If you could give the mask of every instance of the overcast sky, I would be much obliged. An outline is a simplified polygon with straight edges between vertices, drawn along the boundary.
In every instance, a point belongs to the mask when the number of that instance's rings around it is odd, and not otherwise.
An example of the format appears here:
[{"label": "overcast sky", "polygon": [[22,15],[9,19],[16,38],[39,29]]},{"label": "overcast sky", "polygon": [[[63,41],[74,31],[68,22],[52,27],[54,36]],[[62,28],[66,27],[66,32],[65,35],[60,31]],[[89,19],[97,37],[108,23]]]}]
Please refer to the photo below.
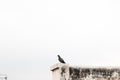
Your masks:
[{"label": "overcast sky", "polygon": [[61,55],[69,65],[98,66],[120,66],[120,10],[120,0],[0,0],[0,73],[7,74],[9,80],[52,80],[50,68],[52,65],[58,63],[57,54]]}]

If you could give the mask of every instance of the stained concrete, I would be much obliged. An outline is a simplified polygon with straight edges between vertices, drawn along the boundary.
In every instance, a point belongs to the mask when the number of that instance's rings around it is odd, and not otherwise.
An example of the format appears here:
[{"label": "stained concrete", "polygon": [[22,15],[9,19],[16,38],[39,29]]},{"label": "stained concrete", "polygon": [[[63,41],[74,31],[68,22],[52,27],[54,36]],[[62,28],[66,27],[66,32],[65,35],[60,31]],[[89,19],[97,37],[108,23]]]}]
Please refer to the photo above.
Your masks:
[{"label": "stained concrete", "polygon": [[59,63],[61,64],[56,64],[51,67],[51,70],[53,74],[53,80],[120,80],[120,68],[108,67],[105,68],[101,67],[98,68],[94,67],[88,68],[90,67],[85,68],[87,67],[80,67],[82,66],[76,67],[72,67],[67,64],[65,64]]}]

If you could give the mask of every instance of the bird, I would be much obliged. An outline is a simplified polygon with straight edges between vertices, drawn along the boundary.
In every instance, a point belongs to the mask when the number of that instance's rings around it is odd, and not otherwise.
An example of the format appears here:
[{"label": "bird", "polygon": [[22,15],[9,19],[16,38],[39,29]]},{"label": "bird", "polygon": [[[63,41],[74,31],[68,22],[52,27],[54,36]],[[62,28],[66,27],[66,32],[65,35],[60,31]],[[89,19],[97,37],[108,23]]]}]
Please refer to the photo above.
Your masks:
[{"label": "bird", "polygon": [[59,62],[64,63],[65,65],[65,61],[59,56],[61,55],[57,55],[58,57]]}]

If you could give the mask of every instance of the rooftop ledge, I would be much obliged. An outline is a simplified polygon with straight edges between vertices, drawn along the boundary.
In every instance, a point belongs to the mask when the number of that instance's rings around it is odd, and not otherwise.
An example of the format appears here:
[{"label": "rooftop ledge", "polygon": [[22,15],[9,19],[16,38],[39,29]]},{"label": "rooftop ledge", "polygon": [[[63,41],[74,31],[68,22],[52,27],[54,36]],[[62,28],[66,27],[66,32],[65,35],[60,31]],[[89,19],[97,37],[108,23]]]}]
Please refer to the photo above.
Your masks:
[{"label": "rooftop ledge", "polygon": [[61,67],[66,66],[70,66],[68,64],[58,63],[55,64],[50,67],[51,72],[52,71],[53,71],[60,68]]},{"label": "rooftop ledge", "polygon": [[53,80],[120,80],[120,67],[118,66],[69,66],[68,64],[58,63],[56,64],[54,64],[53,67],[52,65],[50,69],[51,69],[53,77]]}]

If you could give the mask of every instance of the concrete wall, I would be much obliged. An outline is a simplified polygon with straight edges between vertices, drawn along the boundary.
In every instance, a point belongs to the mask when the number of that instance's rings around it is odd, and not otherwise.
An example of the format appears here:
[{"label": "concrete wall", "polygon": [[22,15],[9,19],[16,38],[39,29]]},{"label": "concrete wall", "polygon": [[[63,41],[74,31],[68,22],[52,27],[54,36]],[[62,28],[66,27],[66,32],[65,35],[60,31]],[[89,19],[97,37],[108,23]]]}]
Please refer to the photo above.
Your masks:
[{"label": "concrete wall", "polygon": [[58,63],[58,64],[53,65],[51,68],[52,73],[53,77],[53,80],[120,80],[120,68],[115,68],[111,67],[113,68],[109,68],[107,67],[108,68],[99,67],[101,68],[97,68],[93,67],[95,68],[91,68],[87,67],[89,68],[81,67],[72,67],[67,64]]},{"label": "concrete wall", "polygon": [[58,63],[60,64],[56,64],[51,67],[52,74],[53,78],[53,80],[68,80],[69,78],[69,68],[68,64],[62,64]]}]

